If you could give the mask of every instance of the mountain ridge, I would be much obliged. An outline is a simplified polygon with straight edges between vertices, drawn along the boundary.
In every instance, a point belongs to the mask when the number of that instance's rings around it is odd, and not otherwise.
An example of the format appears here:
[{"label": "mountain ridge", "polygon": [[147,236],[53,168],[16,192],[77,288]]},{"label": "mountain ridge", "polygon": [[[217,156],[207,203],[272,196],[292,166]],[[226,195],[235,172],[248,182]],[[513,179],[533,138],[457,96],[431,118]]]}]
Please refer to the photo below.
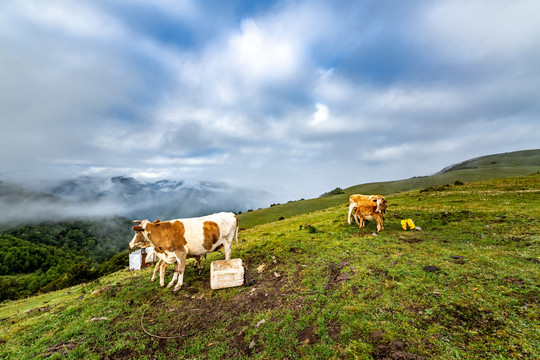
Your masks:
[{"label": "mountain ridge", "polygon": [[[540,149],[534,149],[480,156],[448,166],[431,176],[416,176],[412,178],[385,182],[363,183],[346,188],[336,194],[320,198],[296,201],[255,211],[249,211],[258,207],[271,195],[262,190],[236,188],[221,182],[177,180],[162,179],[151,182],[144,182],[128,176],[80,176],[62,181],[41,189],[28,189],[21,186],[0,181],[0,208],[4,213],[0,221],[4,222],[45,221],[64,217],[79,218],[117,215],[129,218],[160,219],[198,216],[219,211],[231,211],[240,213],[241,223],[248,227],[269,221],[276,221],[281,217],[302,213],[336,205],[340,202],[346,202],[349,195],[353,193],[379,193],[385,195],[426,187],[452,183],[457,180],[467,182],[485,179],[526,174],[540,170]],[[273,216],[264,216],[265,220],[251,221],[263,211]]]}]

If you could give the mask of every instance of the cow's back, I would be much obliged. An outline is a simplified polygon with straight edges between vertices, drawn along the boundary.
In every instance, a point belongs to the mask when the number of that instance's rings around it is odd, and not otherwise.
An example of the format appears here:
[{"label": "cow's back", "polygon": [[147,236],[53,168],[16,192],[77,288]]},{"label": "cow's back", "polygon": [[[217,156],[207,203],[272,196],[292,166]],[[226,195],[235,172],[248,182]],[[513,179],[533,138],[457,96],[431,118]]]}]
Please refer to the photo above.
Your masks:
[{"label": "cow's back", "polygon": [[180,221],[184,224],[186,236],[186,240],[190,243],[188,238],[197,239],[204,235],[204,223],[213,223],[217,224],[220,230],[220,236],[227,236],[235,231],[237,223],[236,217],[234,213],[226,212],[222,212],[201,217],[172,220],[170,221]]},{"label": "cow's back", "polygon": [[232,213],[219,213],[196,218],[172,220],[173,221],[180,221],[184,224],[185,232],[185,237],[190,254],[197,255],[205,254],[213,251],[226,241],[230,244],[235,234],[237,226],[236,216]]}]

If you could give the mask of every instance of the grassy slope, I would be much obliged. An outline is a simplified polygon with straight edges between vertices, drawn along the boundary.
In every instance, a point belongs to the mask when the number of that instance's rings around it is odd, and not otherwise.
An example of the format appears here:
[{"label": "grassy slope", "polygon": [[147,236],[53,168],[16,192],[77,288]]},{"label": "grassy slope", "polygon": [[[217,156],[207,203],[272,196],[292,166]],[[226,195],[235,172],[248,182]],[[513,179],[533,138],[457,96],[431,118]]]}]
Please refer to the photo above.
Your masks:
[{"label": "grassy slope", "polygon": [[[389,206],[385,229],[377,236],[372,235],[376,227],[372,220],[363,230],[346,224],[346,204],[241,231],[239,245],[233,248],[233,257],[240,257],[257,281],[254,286],[212,291],[209,287],[209,263],[223,255],[213,254],[203,261],[204,271],[200,276],[192,266],[187,270],[183,289],[175,294],[150,282],[150,268],[139,272],[122,271],[94,283],[42,296],[0,305],[0,358],[113,358],[117,359],[172,358],[336,358],[364,359],[377,358],[491,358],[495,359],[538,358],[540,354],[539,286],[540,240],[540,178],[539,174],[449,187],[443,190],[420,193],[416,191],[388,196]],[[149,337],[140,329],[141,313],[146,310],[144,325],[153,333],[170,336],[205,329],[190,338],[165,340]],[[404,232],[400,226],[400,219],[412,218],[424,231]],[[438,266],[440,271],[426,272],[424,266]],[[107,287],[101,294],[90,295],[91,290]],[[90,318],[103,316],[109,320],[91,322]]]},{"label": "grassy slope", "polygon": [[344,189],[344,194],[291,202],[284,204],[250,212],[239,215],[240,226],[245,229],[265,223],[276,221],[282,217],[287,218],[296,215],[324,209],[329,207],[348,202],[349,195],[357,193],[366,194],[378,194],[387,195],[417,189],[446,184],[452,184],[457,180],[468,182],[493,179],[530,174],[540,171],[540,150],[528,150],[485,156],[465,161],[450,167],[447,171],[429,176],[392,181],[361,184]]}]

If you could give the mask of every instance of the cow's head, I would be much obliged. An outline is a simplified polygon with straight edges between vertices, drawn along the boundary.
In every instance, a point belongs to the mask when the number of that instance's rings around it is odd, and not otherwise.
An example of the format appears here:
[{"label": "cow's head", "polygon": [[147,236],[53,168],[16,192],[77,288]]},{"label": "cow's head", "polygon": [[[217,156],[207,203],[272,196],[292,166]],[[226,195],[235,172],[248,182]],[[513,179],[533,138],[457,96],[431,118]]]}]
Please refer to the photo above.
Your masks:
[{"label": "cow's head", "polygon": [[375,212],[384,214],[387,208],[387,201],[383,196],[379,195],[375,195],[372,197],[372,201],[376,204],[376,208]]},{"label": "cow's head", "polygon": [[132,249],[135,247],[139,247],[144,248],[153,246],[149,239],[148,234],[151,232],[147,228],[147,224],[154,225],[159,225],[160,220],[156,220],[152,223],[149,222],[149,220],[135,220],[132,222],[140,225],[136,225],[131,228],[135,231],[135,235],[129,245],[130,249]]},{"label": "cow's head", "polygon": [[149,240],[147,235],[146,226],[149,222],[149,220],[135,220],[132,222],[140,225],[134,225],[132,229],[135,231],[135,234],[129,245],[130,249],[137,247],[145,248],[146,247],[152,246]]}]

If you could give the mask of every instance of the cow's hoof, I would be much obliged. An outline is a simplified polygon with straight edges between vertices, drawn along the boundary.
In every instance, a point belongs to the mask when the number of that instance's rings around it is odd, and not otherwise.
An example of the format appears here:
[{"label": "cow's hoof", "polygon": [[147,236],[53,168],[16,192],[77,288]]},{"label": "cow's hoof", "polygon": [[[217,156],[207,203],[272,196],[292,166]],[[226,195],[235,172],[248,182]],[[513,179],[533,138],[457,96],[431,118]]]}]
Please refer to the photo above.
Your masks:
[{"label": "cow's hoof", "polygon": [[163,287],[166,285],[164,283],[160,283],[160,286]]},{"label": "cow's hoof", "polygon": [[174,292],[176,292],[180,290],[181,288],[181,286],[178,286],[174,288],[173,291]]},{"label": "cow's hoof", "polygon": [[170,282],[167,286],[167,288],[169,288],[174,284],[171,283]]}]

